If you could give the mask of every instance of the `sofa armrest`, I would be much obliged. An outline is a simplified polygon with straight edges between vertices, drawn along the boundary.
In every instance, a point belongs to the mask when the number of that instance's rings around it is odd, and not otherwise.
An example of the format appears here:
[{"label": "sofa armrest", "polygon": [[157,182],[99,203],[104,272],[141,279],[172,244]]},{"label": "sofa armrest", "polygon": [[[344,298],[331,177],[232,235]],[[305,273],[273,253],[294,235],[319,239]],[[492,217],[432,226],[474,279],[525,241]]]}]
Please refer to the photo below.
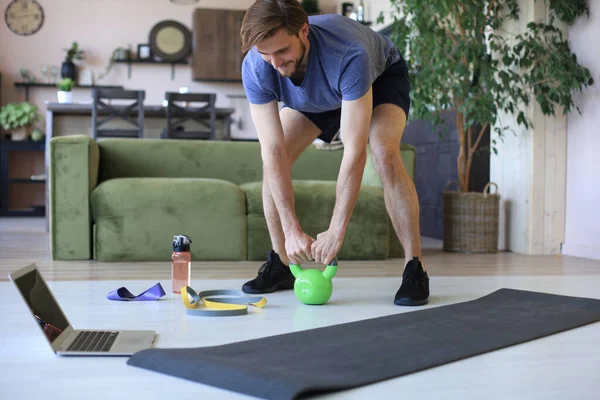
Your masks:
[{"label": "sofa armrest", "polygon": [[90,137],[86,135],[70,135],[51,138],[49,145],[49,179],[50,243],[52,259],[57,260],[80,260],[92,258],[92,224],[90,208],[90,193],[97,186],[99,162],[99,149],[97,143]]}]

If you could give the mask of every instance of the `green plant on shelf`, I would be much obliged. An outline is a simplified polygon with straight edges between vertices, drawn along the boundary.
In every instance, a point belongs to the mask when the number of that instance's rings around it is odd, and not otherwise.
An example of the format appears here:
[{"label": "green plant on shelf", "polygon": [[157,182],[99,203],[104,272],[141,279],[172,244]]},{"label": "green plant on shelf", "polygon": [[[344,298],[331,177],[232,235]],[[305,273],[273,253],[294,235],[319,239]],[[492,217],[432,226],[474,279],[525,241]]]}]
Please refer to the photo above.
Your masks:
[{"label": "green plant on shelf", "polygon": [[22,102],[20,103],[10,103],[4,106],[0,110],[0,126],[7,131],[12,131],[21,128],[33,127],[34,124],[39,120],[40,116],[38,112],[38,107],[27,102]]},{"label": "green plant on shelf", "polygon": [[78,45],[77,41],[73,42],[70,48],[64,49],[65,53],[66,51],[65,62],[73,62],[73,60],[83,60],[85,55],[85,54],[83,50],[79,49]]},{"label": "green plant on shelf", "polygon": [[97,79],[103,79],[111,71],[115,61],[128,60],[130,56],[128,48],[121,47],[117,47],[117,48],[113,50],[106,69]]},{"label": "green plant on shelf", "polygon": [[65,91],[66,92],[71,91],[72,87],[73,89],[74,84],[73,80],[69,78],[64,78],[57,84],[57,88],[61,91]]}]

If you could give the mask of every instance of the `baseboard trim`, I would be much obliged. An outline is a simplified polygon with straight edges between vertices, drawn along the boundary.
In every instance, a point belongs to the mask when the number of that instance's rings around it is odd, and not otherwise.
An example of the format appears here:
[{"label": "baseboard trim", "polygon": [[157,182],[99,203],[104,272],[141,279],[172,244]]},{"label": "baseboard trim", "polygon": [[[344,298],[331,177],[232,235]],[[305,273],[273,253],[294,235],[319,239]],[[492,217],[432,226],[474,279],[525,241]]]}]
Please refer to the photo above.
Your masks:
[{"label": "baseboard trim", "polygon": [[593,246],[577,245],[570,245],[566,242],[562,247],[562,254],[565,255],[570,256],[587,258],[596,260],[600,260],[600,247]]}]

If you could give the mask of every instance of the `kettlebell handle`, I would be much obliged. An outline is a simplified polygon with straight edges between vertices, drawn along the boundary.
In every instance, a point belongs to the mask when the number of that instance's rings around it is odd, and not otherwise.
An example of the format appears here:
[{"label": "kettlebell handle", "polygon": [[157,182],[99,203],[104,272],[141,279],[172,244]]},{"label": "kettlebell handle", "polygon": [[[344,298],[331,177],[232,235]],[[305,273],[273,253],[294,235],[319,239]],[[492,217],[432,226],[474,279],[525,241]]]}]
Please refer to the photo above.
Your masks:
[{"label": "kettlebell handle", "polygon": [[[323,273],[326,278],[331,279],[334,277],[337,272],[338,266],[337,258],[333,258],[328,265]],[[303,270],[300,264],[289,264],[290,270],[296,279],[301,274]]]},{"label": "kettlebell handle", "polygon": [[[329,266],[338,266],[338,262],[336,257],[332,259],[328,265]],[[295,264],[291,263],[290,265],[295,265],[299,267],[301,267],[301,264]]]}]

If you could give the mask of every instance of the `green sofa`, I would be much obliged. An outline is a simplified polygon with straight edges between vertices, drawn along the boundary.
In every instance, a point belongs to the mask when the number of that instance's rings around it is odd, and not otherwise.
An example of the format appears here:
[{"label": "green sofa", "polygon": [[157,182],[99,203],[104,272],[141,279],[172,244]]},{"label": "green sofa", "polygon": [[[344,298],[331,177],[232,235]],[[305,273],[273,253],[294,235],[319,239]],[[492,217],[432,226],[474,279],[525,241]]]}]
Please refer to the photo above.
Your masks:
[{"label": "green sofa", "polygon": [[[181,233],[191,237],[192,260],[265,260],[271,245],[262,206],[262,165],[259,142],[111,138],[95,141],[87,135],[70,135],[51,138],[49,146],[49,197],[51,253],[54,260],[144,261],[167,261],[171,258],[173,236]],[[381,183],[375,171],[369,154],[356,207],[349,224],[339,259],[383,259],[403,256],[403,252],[386,211]],[[303,229],[314,237],[328,227],[335,202],[336,180],[344,150],[325,151],[310,146],[294,165],[292,173],[296,211]],[[414,147],[403,144],[401,150],[404,163],[413,181],[416,155]]]}]

